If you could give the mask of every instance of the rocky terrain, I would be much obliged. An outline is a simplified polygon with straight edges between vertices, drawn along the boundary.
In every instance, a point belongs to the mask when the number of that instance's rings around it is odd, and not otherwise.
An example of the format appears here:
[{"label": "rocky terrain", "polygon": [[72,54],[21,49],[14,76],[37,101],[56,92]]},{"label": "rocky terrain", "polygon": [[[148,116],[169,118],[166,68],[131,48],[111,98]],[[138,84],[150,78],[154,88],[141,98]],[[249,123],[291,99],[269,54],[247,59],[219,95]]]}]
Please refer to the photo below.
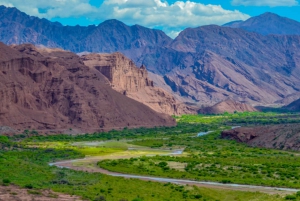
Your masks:
[{"label": "rocky terrain", "polygon": [[231,100],[226,100],[209,107],[205,107],[200,109],[198,112],[204,114],[222,114],[225,112],[231,113],[238,112],[244,112],[246,111],[253,112],[258,110],[256,109],[250,105]]},{"label": "rocky terrain", "polygon": [[196,113],[197,108],[190,107],[176,100],[171,94],[164,90],[154,86],[153,81],[149,79],[147,69],[143,65],[139,68],[135,65],[133,61],[127,58],[120,53],[114,53],[112,54],[89,54],[81,56],[85,64],[86,65],[93,69],[97,69],[99,71],[107,78],[111,85],[113,89],[131,98],[148,106],[157,112],[172,115],[179,115],[183,114]]},{"label": "rocky terrain", "polygon": [[277,125],[267,126],[253,127],[245,128],[247,127],[236,128],[232,130],[224,131],[221,133],[222,138],[235,140],[239,142],[246,143],[251,146],[280,149],[289,150],[295,150],[300,151],[300,124],[286,124],[284,125]]},{"label": "rocky terrain", "polygon": [[22,45],[9,47],[0,42],[0,94],[1,98],[0,107],[0,121],[2,126],[8,126],[15,129],[51,130],[57,132],[62,129],[70,128],[70,130],[75,129],[79,132],[90,132],[102,130],[120,129],[126,127],[135,127],[170,126],[175,125],[175,121],[171,117],[158,113],[146,106],[119,93],[111,88],[110,84],[107,78],[97,70],[86,67],[80,57],[73,53],[55,49],[51,50],[37,48],[32,45]]},{"label": "rocky terrain", "polygon": [[38,190],[22,189],[16,186],[12,185],[8,186],[0,186],[0,201],[32,201],[36,200],[39,201],[77,201],[84,200],[76,196],[66,195],[59,193],[54,193],[53,191],[47,190]]},{"label": "rocky terrain", "polygon": [[[128,26],[116,20],[108,20],[96,26],[83,27],[79,26],[67,26],[34,17],[30,17],[14,8],[8,8],[0,6],[0,40],[7,44],[18,44],[28,42],[49,47],[57,47],[76,52],[104,52],[108,53],[119,51],[131,59],[139,66],[144,64],[151,73],[149,77],[154,81],[154,85],[162,88],[173,95],[177,100],[199,106],[209,106],[228,99],[258,105],[266,105],[288,100],[290,96],[294,100],[300,98],[297,94],[300,90],[300,35],[297,35],[299,26],[298,22],[269,13],[252,18],[244,22],[236,22],[221,26],[212,25],[193,28],[189,28],[183,31],[173,40],[161,31],[150,29],[136,25]],[[263,31],[256,34],[257,30]]]}]

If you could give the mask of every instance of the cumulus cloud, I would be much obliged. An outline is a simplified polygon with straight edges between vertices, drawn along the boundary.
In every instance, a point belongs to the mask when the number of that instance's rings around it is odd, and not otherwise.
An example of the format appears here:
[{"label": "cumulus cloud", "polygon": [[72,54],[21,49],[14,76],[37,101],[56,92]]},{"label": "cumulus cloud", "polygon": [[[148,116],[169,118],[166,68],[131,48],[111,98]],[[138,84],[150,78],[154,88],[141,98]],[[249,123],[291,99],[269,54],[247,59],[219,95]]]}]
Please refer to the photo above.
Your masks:
[{"label": "cumulus cloud", "polygon": [[[160,28],[167,32],[172,36],[176,36],[179,31],[187,27],[196,27],[201,25],[214,24],[223,24],[230,21],[239,20],[245,20],[251,17],[237,10],[226,10],[219,5],[205,4],[188,1],[178,1],[170,5],[167,1],[161,0],[149,0],[145,1],[137,0],[104,0],[102,4],[98,7],[92,5],[89,0],[38,0],[26,0],[25,5],[23,0],[0,0],[0,4],[5,5],[14,6],[23,11],[29,14],[50,19],[54,18],[83,17],[93,20],[98,20],[102,21],[108,19],[117,19],[129,24],[138,24],[153,28]],[[242,1],[240,0],[232,0],[235,1]]]},{"label": "cumulus cloud", "polygon": [[241,5],[246,6],[268,6],[272,7],[283,6],[294,6],[298,5],[298,1],[296,0],[232,0],[232,5],[239,6]]}]

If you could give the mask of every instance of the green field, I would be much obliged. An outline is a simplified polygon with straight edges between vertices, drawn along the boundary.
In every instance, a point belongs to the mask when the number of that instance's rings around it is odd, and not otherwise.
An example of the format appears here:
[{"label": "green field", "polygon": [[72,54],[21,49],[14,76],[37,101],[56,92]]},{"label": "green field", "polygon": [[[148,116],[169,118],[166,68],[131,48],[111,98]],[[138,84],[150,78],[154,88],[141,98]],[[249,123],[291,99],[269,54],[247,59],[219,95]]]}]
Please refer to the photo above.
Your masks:
[{"label": "green field", "polygon": [[[151,175],[172,178],[183,178],[204,181],[217,181],[223,183],[234,183],[284,187],[300,188],[300,161],[300,153],[249,147],[243,144],[239,144],[233,141],[220,139],[220,131],[237,125],[248,126],[285,123],[300,123],[299,114],[254,113],[243,113],[203,116],[205,115],[186,115],[176,118],[179,126],[168,128],[153,128],[125,129],[121,131],[112,131],[105,133],[98,133],[74,136],[66,135],[40,136],[36,132],[28,131],[11,138],[0,136],[0,178],[4,185],[14,184],[25,188],[37,190],[42,189],[51,189],[55,191],[80,196],[84,199],[91,200],[131,201],[174,200],[267,200],[300,200],[300,195],[267,194],[256,192],[235,191],[168,184],[109,176],[98,173],[92,173],[48,166],[49,162],[71,159],[83,158],[87,156],[100,157],[98,165],[109,170],[140,175]],[[179,156],[161,156],[178,149],[184,149],[184,154]],[[196,137],[197,133],[206,131],[216,131],[202,137]]]}]

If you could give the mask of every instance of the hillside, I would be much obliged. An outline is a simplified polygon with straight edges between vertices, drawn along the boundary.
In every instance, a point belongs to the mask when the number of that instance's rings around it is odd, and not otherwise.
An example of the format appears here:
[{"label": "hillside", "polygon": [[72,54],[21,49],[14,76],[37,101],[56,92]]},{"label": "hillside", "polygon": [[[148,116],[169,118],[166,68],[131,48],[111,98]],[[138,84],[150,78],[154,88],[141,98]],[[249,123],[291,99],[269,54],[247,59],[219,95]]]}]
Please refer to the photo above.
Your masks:
[{"label": "hillside", "polygon": [[277,149],[291,150],[300,151],[300,145],[299,141],[300,135],[300,124],[286,124],[284,125],[278,125],[266,126],[254,127],[244,128],[242,127],[227,131],[223,131],[221,135],[223,139],[224,138],[229,139],[233,139],[239,142],[247,143],[251,146],[257,147],[261,147]]},{"label": "hillside", "polygon": [[118,129],[126,127],[135,127],[172,126],[176,124],[171,117],[157,113],[146,106],[123,95],[112,89],[106,77],[98,71],[85,66],[80,57],[73,53],[60,50],[55,50],[39,49],[31,45],[22,45],[9,47],[1,43],[0,48],[1,57],[0,60],[0,92],[1,96],[0,111],[0,121],[2,126],[7,126],[17,129],[51,130],[57,132],[72,129],[81,132],[90,132],[103,130]]},{"label": "hillside", "polygon": [[245,112],[247,111],[252,112],[257,111],[255,108],[250,105],[243,103],[242,103],[235,101],[230,100],[226,100],[216,104],[210,107],[205,107],[199,110],[198,112],[204,114],[222,114],[225,112],[231,113],[238,112]]},{"label": "hillside", "polygon": [[293,112],[299,112],[300,110],[300,99],[298,99],[285,106],[283,108]]}]

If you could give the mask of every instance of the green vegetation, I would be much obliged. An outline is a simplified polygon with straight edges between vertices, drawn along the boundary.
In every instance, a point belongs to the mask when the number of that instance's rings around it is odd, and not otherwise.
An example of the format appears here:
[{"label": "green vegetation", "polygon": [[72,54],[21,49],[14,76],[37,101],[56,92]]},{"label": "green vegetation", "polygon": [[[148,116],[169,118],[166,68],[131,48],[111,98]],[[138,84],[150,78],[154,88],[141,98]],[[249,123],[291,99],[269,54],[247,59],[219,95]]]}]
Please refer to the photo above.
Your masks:
[{"label": "green vegetation", "polygon": [[134,158],[115,160],[104,160],[97,163],[100,167],[117,172],[132,173],[140,175],[149,175],[166,177],[171,178],[180,178],[197,180],[202,181],[215,181],[225,183],[234,183],[284,187],[300,188],[300,155],[295,153],[266,149],[249,147],[243,144],[239,144],[234,141],[219,139],[220,132],[215,132],[205,136],[196,138],[174,137],[167,139],[145,140],[132,142],[133,144],[150,146],[151,147],[160,143],[164,147],[169,147],[172,149],[174,145],[186,146],[185,151],[189,154],[184,156],[161,156]]},{"label": "green vegetation", "polygon": [[[292,195],[271,195],[255,192],[232,191],[228,190],[201,188],[194,186],[182,186],[173,184],[144,181],[136,179],[127,179],[109,176],[98,173],[93,173],[49,166],[48,162],[82,158],[86,156],[104,156],[110,159],[97,162],[99,166],[113,171],[146,175],[151,175],[174,178],[185,178],[197,180],[216,181],[226,183],[237,183],[300,188],[300,157],[298,153],[249,147],[243,144],[239,144],[233,141],[219,139],[220,131],[239,125],[257,125],[287,123],[300,123],[300,114],[254,113],[237,113],[233,114],[213,115],[209,116],[199,115],[186,115],[176,118],[179,126],[168,128],[164,127],[148,129],[144,128],[115,131],[74,136],[70,135],[58,135],[40,136],[37,132],[26,130],[20,135],[10,137],[0,136],[0,182],[4,185],[14,184],[28,189],[29,193],[33,194],[38,193],[40,189],[51,189],[57,192],[80,196],[84,199],[91,200],[127,201],[178,200],[273,200],[300,200],[299,193]],[[185,154],[176,157],[159,155],[178,149],[185,149]],[[140,158],[135,158],[112,160],[110,156],[119,155],[132,155]],[[207,131],[216,131],[202,137],[196,137],[197,133]],[[149,153],[158,155],[150,157],[146,157]]]}]

